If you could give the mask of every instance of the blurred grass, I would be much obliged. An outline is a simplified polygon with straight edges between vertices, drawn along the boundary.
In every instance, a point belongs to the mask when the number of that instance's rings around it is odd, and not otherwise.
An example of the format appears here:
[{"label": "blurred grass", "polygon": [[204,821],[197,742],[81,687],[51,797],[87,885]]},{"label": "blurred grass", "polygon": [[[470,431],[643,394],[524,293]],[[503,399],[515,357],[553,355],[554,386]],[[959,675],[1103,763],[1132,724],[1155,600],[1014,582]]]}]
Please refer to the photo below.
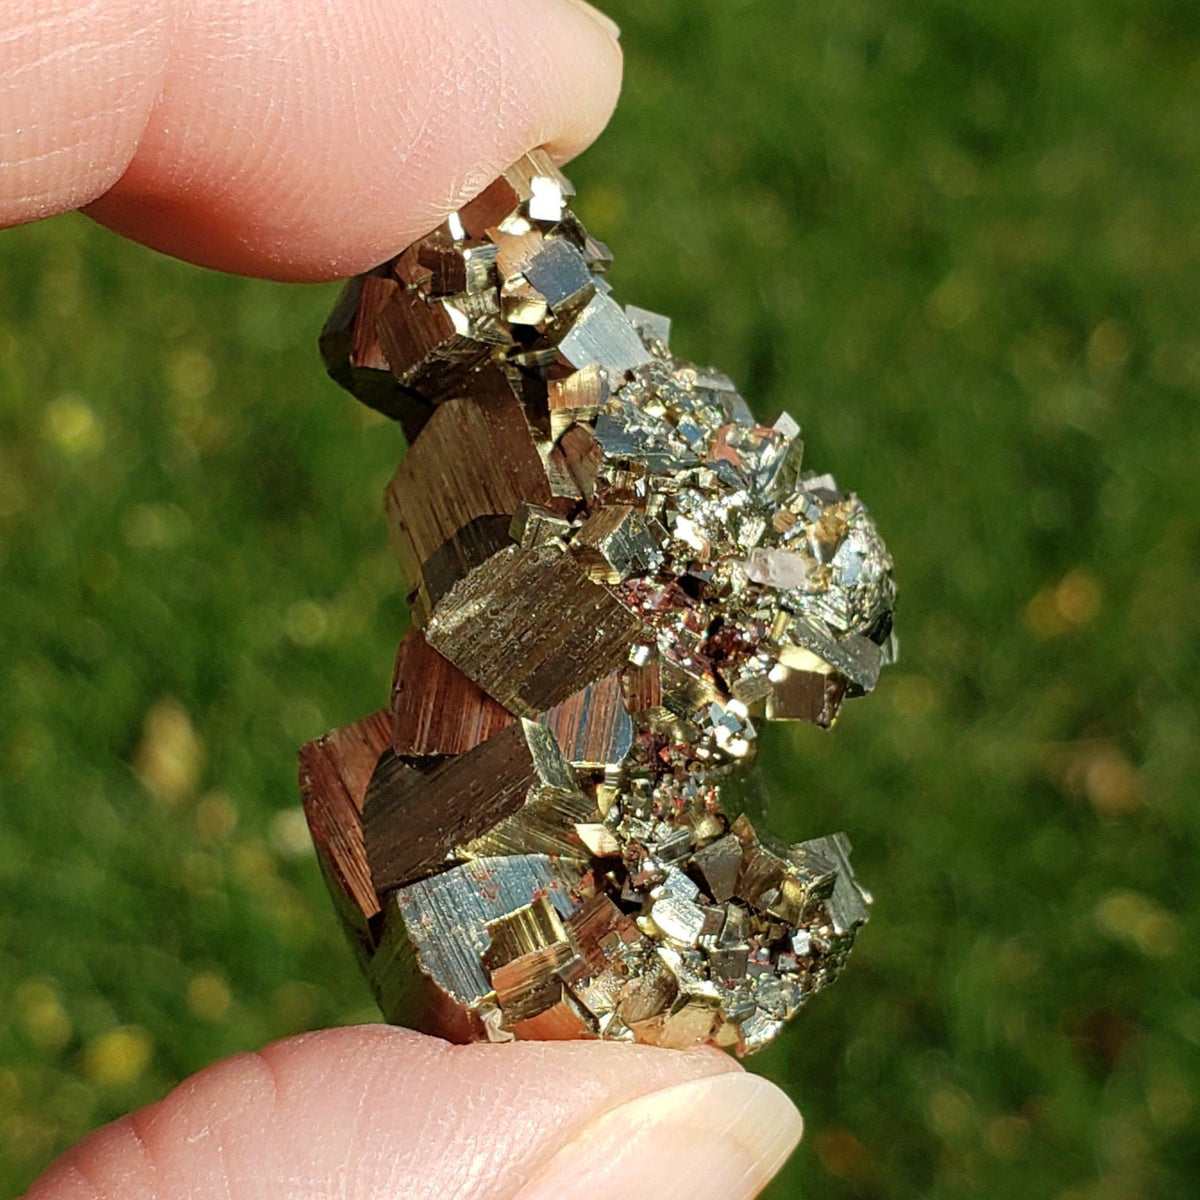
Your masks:
[{"label": "blurred grass", "polygon": [[[756,1067],[785,1084],[807,1113],[808,1135],[772,1197],[1055,1197],[1059,1200],[1189,1200],[1200,1191],[1200,968],[1197,666],[1200,655],[1200,207],[1200,19],[1183,0],[959,3],[625,0],[609,6],[625,28],[628,89],[610,132],[573,170],[586,220],[616,248],[619,295],[675,316],[677,348],[733,373],[764,414],[788,407],[804,422],[811,466],[831,468],[870,502],[898,560],[904,661],[829,734],[775,727],[765,738],[778,833],[797,836],[847,828],[878,907],[845,976]],[[0,255],[0,788],[0,1187],[14,1191],[73,1139],[219,1056],[315,1025],[374,1018],[317,878],[296,805],[293,762],[298,743],[381,705],[404,610],[377,503],[401,441],[322,378],[312,340],[334,293],[224,278],[162,259],[70,217],[3,235]]]}]

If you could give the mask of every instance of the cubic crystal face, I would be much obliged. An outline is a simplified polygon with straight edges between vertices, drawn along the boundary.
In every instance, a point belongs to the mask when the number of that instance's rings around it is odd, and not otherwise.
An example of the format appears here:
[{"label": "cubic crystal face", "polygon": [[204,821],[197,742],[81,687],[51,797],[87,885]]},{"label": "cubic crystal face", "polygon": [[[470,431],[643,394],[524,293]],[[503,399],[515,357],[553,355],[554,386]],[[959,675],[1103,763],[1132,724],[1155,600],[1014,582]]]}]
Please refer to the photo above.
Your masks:
[{"label": "cubic crystal face", "polygon": [[569,211],[570,186],[541,151],[527,156],[424,240],[349,285],[321,340],[332,377],[403,424],[412,446],[387,489],[386,507],[414,618],[397,655],[391,709],[314,743],[302,752],[302,793],[327,880],[387,1017],[458,1040],[599,1037],[677,1047],[710,1042],[748,1053],[762,1047],[841,967],[870,904],[852,872],[844,833],[779,847],[738,808],[760,718],[832,725],[844,700],[870,691],[894,652],[891,559],[863,504],[827,475],[805,471],[800,427],[789,415],[762,426],[727,377],[672,356],[667,318],[616,302],[603,275],[612,258]]}]

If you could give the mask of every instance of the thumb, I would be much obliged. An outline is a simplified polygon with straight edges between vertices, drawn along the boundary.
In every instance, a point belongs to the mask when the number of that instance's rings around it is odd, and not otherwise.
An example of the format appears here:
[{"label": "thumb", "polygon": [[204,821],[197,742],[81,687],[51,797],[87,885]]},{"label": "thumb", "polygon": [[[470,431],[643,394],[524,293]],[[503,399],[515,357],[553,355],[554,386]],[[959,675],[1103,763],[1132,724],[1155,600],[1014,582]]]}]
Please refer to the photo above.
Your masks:
[{"label": "thumb", "polygon": [[530,148],[544,144],[559,158],[571,157],[596,137],[615,105],[622,59],[611,23],[580,0],[179,0],[0,1],[0,228],[80,206],[118,232],[201,265],[288,280],[328,279],[361,271],[388,257],[433,227]]},{"label": "thumb", "polygon": [[179,1086],[163,1100],[95,1132],[51,1166],[27,1194],[26,1200],[123,1200],[152,1195],[157,1200],[305,1200],[421,1197],[436,1200],[546,1200],[574,1194],[651,1196],[656,1200],[741,1200],[755,1196],[778,1170],[801,1136],[801,1116],[780,1090],[714,1050],[686,1052],[592,1042],[457,1046],[387,1026],[363,1026],[303,1035],[215,1064]]}]

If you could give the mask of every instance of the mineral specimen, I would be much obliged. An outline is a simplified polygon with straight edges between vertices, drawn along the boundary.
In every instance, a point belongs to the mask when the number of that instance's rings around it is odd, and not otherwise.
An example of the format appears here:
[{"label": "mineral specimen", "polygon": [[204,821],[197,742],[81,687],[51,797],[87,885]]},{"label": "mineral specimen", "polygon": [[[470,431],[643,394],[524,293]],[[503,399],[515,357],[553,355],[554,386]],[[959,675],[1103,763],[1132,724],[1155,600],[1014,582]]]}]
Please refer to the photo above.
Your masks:
[{"label": "mineral specimen", "polygon": [[668,319],[615,302],[604,274],[612,258],[568,210],[570,187],[544,152],[531,153],[414,247],[349,284],[320,341],[332,377],[401,424],[412,446],[385,492],[389,520],[415,623],[399,645],[390,709],[303,749],[301,790],[325,875],[387,1017],[459,1040],[598,1037],[679,1047],[708,1041],[747,1053],[762,1047],[840,969],[870,902],[852,875],[844,834],[776,847],[740,799],[760,717],[832,725],[844,700],[870,690],[893,653],[891,560],[862,503],[827,476],[803,470],[800,428],[789,416],[761,425],[727,377],[672,356]]}]

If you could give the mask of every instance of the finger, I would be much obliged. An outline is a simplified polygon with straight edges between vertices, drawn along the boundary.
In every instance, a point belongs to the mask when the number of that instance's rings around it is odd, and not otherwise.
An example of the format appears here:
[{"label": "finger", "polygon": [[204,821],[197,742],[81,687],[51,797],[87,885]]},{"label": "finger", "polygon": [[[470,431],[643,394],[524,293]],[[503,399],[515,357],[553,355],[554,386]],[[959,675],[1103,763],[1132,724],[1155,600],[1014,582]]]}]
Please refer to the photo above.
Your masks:
[{"label": "finger", "polygon": [[100,221],[157,249],[222,269],[286,279],[330,278],[364,269],[402,249],[527,150],[544,143],[561,159],[576,153],[595,137],[611,113],[620,83],[620,50],[607,24],[577,0],[193,0],[0,0],[0,225],[17,223],[84,205]]},{"label": "finger", "polygon": [[757,1195],[800,1138],[801,1117],[778,1089],[713,1050],[684,1052],[592,1042],[457,1046],[381,1025],[308,1034],[216,1064],[183,1084],[162,1101],[94,1133],[52,1166],[32,1187],[26,1200],[260,1200],[301,1200],[423,1197],[432,1200],[542,1200],[570,1195],[646,1195],[658,1200],[740,1200]]}]

